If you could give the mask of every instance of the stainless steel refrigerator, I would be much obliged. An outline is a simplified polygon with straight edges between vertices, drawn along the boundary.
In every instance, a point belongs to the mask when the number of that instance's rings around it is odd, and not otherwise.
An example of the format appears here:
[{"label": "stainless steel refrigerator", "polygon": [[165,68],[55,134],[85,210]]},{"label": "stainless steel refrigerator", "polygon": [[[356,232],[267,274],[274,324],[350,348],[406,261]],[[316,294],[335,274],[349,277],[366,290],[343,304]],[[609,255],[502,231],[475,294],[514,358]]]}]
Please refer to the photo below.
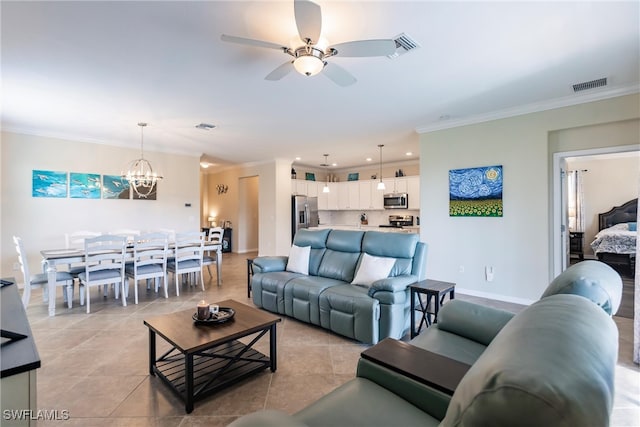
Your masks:
[{"label": "stainless steel refrigerator", "polygon": [[316,227],[319,225],[318,208],[318,204],[317,197],[310,197],[297,195],[299,196],[292,196],[292,240],[297,231],[302,228]]}]

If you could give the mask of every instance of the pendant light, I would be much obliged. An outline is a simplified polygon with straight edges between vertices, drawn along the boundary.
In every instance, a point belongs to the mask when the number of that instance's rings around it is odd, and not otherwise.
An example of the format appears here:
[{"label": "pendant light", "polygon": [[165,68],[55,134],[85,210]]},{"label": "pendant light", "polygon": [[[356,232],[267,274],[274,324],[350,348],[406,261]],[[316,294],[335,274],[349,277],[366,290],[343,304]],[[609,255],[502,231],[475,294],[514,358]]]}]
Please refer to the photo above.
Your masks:
[{"label": "pendant light", "polygon": [[163,177],[154,172],[150,162],[144,159],[143,150],[143,130],[147,125],[147,123],[141,122],[137,124],[141,128],[140,158],[134,160],[129,163],[127,169],[121,173],[121,179],[128,181],[130,186],[140,198],[146,198],[152,194],[158,180],[162,180]]},{"label": "pendant light", "polygon": [[328,162],[327,158],[328,159],[329,154],[324,154],[325,160],[323,166],[325,167],[326,175],[326,179],[325,184],[323,188],[323,193],[329,193],[330,191],[330,189],[328,185],[329,180],[328,167],[329,166]]},{"label": "pendant light", "polygon": [[380,153],[379,159],[379,182],[377,185],[377,190],[385,190],[385,185],[383,181],[382,180],[382,151],[383,143],[378,145]]}]

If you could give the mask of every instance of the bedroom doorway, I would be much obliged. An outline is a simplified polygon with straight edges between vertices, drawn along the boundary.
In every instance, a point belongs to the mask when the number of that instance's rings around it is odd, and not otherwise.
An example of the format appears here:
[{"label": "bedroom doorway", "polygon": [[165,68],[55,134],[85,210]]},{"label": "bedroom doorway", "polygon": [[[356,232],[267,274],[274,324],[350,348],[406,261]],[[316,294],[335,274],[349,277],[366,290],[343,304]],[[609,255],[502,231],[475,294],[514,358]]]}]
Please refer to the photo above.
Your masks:
[{"label": "bedroom doorway", "polygon": [[[554,246],[556,250],[554,258],[554,276],[558,274],[572,264],[583,259],[597,259],[590,246],[599,229],[596,215],[638,197],[640,182],[640,152],[636,146],[624,147],[566,152],[554,154]],[[584,183],[586,223],[580,234],[582,250],[579,257],[571,256],[569,248],[577,242],[569,242],[570,234],[575,238],[577,234],[569,232],[569,212],[566,182],[571,170],[578,171],[584,175]],[[634,307],[634,297],[638,291],[637,274],[635,279],[626,269],[619,270],[623,281],[623,292],[622,303],[617,315],[622,317],[633,318],[638,314],[638,307]],[[620,182],[628,182],[628,187],[620,188]]]},{"label": "bedroom doorway", "polygon": [[[584,150],[553,153],[553,193],[552,212],[553,216],[552,227],[553,257],[552,266],[553,278],[569,267],[569,228],[568,199],[566,182],[567,170],[567,162],[572,163],[585,160],[602,161],[619,157],[631,157],[640,160],[640,151],[637,145]],[[630,183],[631,190],[627,196],[612,196],[606,185],[599,189],[594,189],[597,193],[591,196],[592,200],[609,196],[613,197],[609,203],[605,202],[602,208],[594,208],[596,213],[603,212],[617,204],[621,204],[633,198],[637,197],[640,190],[640,182],[636,179],[635,183]],[[589,231],[586,235],[583,244],[587,258],[594,258],[589,249],[590,238],[598,231],[594,229],[593,220]],[[612,179],[615,183],[615,171],[611,171]],[[585,176],[595,173],[586,171]]]}]

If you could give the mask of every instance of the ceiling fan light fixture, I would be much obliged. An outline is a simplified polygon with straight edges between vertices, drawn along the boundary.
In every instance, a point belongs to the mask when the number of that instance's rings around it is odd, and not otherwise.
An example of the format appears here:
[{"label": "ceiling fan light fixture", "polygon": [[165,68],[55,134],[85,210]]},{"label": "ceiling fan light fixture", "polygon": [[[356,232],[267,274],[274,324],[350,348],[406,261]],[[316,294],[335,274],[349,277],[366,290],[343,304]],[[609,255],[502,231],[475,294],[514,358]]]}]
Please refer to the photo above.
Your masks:
[{"label": "ceiling fan light fixture", "polygon": [[295,54],[296,58],[293,63],[295,69],[301,74],[307,76],[313,76],[321,72],[326,64],[323,60],[325,54],[320,50],[312,47],[306,46],[296,50]]}]

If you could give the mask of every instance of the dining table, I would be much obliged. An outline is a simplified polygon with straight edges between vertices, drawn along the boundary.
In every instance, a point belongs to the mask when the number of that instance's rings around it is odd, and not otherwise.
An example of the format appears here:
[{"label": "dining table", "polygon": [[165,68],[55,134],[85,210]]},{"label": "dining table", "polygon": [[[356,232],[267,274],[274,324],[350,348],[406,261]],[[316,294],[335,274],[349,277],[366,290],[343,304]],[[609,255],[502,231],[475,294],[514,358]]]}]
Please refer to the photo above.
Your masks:
[{"label": "dining table", "polygon": [[[55,316],[56,308],[55,304],[56,286],[56,274],[58,270],[58,266],[82,263],[85,261],[85,251],[81,248],[66,248],[64,249],[47,249],[39,251],[42,257],[43,268],[47,275],[48,279],[48,292],[49,296],[48,305],[48,310],[49,316]],[[204,242],[204,252],[216,251],[217,273],[217,284],[219,287],[221,280],[222,252],[222,242]],[[126,247],[125,258],[125,262],[128,260],[133,260],[134,246],[130,244]],[[172,255],[174,250],[170,244],[168,257]]]}]

